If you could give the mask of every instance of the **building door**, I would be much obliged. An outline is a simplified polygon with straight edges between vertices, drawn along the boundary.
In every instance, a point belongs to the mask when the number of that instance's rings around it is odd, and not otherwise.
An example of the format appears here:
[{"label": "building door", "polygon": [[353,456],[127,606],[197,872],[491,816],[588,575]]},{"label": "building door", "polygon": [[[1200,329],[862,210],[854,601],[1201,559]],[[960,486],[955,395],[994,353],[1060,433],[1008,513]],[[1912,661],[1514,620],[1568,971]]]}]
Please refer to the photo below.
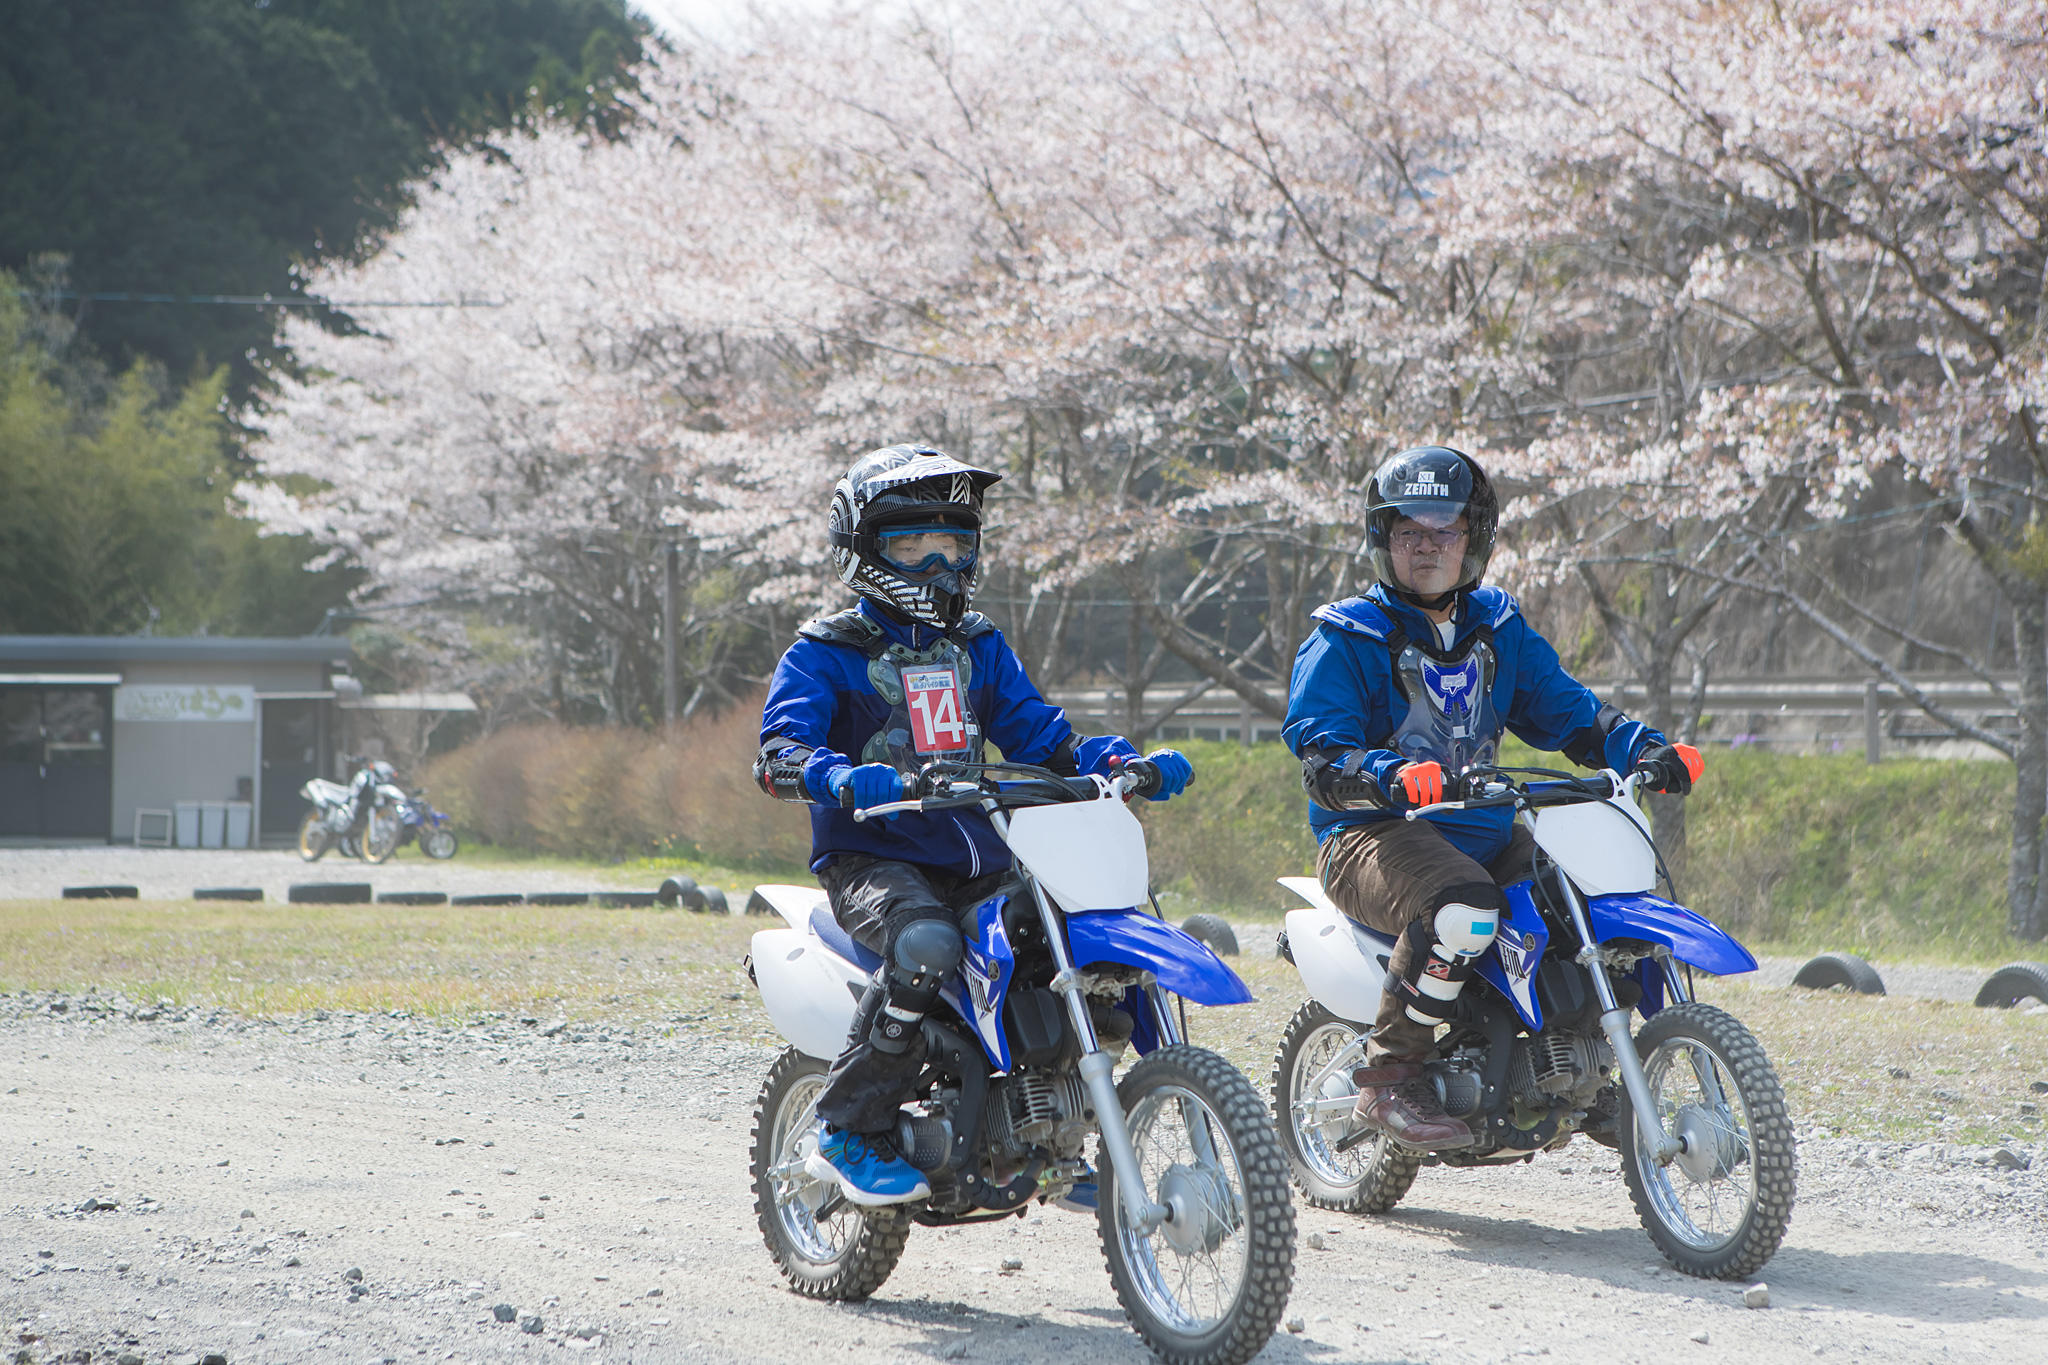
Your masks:
[{"label": "building door", "polygon": [[265,835],[294,835],[307,806],[299,790],[309,779],[321,775],[323,702],[315,700],[263,700],[262,704],[262,779],[260,832]]},{"label": "building door", "polygon": [[111,713],[109,688],[101,687],[12,687],[0,689],[0,837],[111,838]]}]

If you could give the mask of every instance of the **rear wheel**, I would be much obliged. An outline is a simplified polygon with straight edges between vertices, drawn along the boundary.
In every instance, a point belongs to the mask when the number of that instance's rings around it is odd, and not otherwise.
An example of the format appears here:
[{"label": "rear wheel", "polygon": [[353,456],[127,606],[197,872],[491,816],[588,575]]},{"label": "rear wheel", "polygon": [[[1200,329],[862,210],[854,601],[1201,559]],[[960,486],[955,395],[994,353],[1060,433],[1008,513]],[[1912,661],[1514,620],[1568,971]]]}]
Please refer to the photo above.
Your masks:
[{"label": "rear wheel", "polygon": [[1276,1128],[1295,1184],[1316,1207],[1352,1213],[1383,1213],[1393,1208],[1410,1188],[1420,1168],[1423,1154],[1403,1147],[1377,1131],[1352,1145],[1361,1125],[1350,1115],[1358,1091],[1351,1074],[1362,1061],[1362,1033],[1313,999],[1300,1007],[1286,1028],[1274,1060],[1270,1083]]},{"label": "rear wheel", "polygon": [[1659,1011],[1636,1036],[1656,1113],[1666,1133],[1683,1139],[1684,1147],[1667,1165],[1643,1148],[1634,1110],[1625,1093],[1617,1125],[1622,1170],[1633,1202],[1648,1233],[1672,1263],[1687,1274],[1722,1279],[1749,1276],[1770,1259],[1784,1237],[1795,1195],[1796,1157],[1792,1125],[1779,1081],[1760,1045],[1739,1021],[1713,1006],[1688,1001]]},{"label": "rear wheel", "polygon": [[316,810],[307,813],[302,820],[298,834],[298,849],[303,860],[313,862],[321,858],[330,847],[329,835],[320,812]]},{"label": "rear wheel", "polygon": [[796,1293],[821,1300],[850,1301],[866,1298],[888,1278],[905,1248],[910,1224],[908,1212],[900,1207],[862,1208],[843,1201],[835,1187],[808,1174],[804,1162],[814,1148],[817,1123],[815,1107],[830,1070],[824,1062],[789,1047],[774,1063],[757,1100],[751,1143],[751,1171],[757,1221],[773,1259]]},{"label": "rear wheel", "polygon": [[1133,1328],[1168,1365],[1239,1365],[1267,1345],[1290,1293],[1295,1250],[1295,1216],[1287,1185],[1286,1164],[1258,1093],[1240,1071],[1213,1052],[1179,1043],[1157,1050],[1132,1067],[1117,1087],[1149,1201],[1167,1206],[1170,1217],[1148,1232],[1126,1212],[1113,1163],[1099,1158],[1098,1224],[1113,1287]]}]

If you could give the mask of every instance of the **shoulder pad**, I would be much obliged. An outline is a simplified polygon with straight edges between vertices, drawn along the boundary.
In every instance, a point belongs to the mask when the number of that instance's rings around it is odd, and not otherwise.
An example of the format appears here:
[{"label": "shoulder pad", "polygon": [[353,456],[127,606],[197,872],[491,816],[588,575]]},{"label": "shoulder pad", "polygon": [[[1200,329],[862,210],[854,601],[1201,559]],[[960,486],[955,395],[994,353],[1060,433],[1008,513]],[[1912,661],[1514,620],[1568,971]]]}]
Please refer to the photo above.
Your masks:
[{"label": "shoulder pad", "polygon": [[1399,627],[1379,605],[1362,596],[1320,606],[1311,613],[1313,619],[1338,629],[1383,641],[1389,640]]},{"label": "shoulder pad", "polygon": [[797,634],[802,637],[830,644],[845,645],[865,650],[882,635],[881,627],[855,608],[848,608],[838,612],[813,618],[798,627]]},{"label": "shoulder pad", "polygon": [[991,619],[981,612],[967,612],[959,623],[947,633],[961,641],[969,641],[994,632],[996,628]]},{"label": "shoulder pad", "polygon": [[1483,586],[1471,591],[1469,595],[1474,621],[1480,621],[1497,630],[1519,613],[1519,603],[1513,595],[1500,588]]}]

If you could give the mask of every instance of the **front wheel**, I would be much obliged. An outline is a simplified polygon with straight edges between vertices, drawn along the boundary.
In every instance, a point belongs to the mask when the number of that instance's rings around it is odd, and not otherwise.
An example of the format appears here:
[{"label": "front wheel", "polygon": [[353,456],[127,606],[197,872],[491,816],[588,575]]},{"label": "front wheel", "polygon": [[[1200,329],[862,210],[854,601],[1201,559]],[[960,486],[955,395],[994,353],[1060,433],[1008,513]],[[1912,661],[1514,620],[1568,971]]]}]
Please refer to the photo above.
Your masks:
[{"label": "front wheel", "polygon": [[815,1106],[828,1078],[828,1064],[789,1047],[775,1061],[757,1099],[751,1142],[751,1173],[757,1220],[772,1258],[795,1291],[807,1297],[837,1301],[864,1300],[887,1279],[904,1250],[910,1225],[907,1211],[900,1207],[862,1208],[843,1201],[835,1187],[808,1174],[805,1161],[814,1148],[817,1123]]},{"label": "front wheel", "polygon": [[298,834],[298,849],[303,861],[316,862],[330,847],[329,835],[321,813],[317,810],[308,812],[302,820]]},{"label": "front wheel", "polygon": [[1148,1198],[1168,1209],[1169,1216],[1148,1233],[1125,1210],[1113,1164],[1099,1158],[1098,1223],[1111,1282],[1133,1328],[1168,1365],[1240,1365],[1267,1344],[1290,1295],[1295,1249],[1295,1216],[1288,1189],[1285,1159],[1256,1090],[1235,1067],[1213,1052],[1180,1043],[1154,1052],[1132,1067],[1117,1086]]},{"label": "front wheel", "polygon": [[361,837],[361,856],[369,863],[383,863],[398,849],[403,825],[397,812],[380,808],[372,811]]},{"label": "front wheel", "polygon": [[420,847],[431,859],[444,860],[454,857],[458,847],[457,837],[453,831],[444,827],[437,826],[424,829],[419,836]]},{"label": "front wheel", "polygon": [[1633,1107],[1625,1093],[1616,1126],[1622,1169],[1634,1206],[1651,1238],[1678,1269],[1695,1276],[1728,1279],[1749,1276],[1770,1259],[1782,1241],[1795,1197],[1796,1155],[1792,1126],[1780,1083],[1761,1046],[1740,1022],[1718,1008],[1691,1001],[1664,1009],[1650,1019],[1636,1036],[1656,1112],[1666,1132],[1683,1140],[1684,1148],[1666,1165],[1643,1149]]},{"label": "front wheel", "polygon": [[1383,1213],[1393,1208],[1410,1188],[1421,1166],[1422,1153],[1403,1147],[1378,1131],[1354,1143],[1360,1124],[1351,1115],[1358,1091],[1352,1074],[1363,1061],[1361,1031],[1312,999],[1301,1006],[1287,1025],[1275,1057],[1270,1080],[1276,1129],[1294,1182],[1314,1206],[1350,1213]]}]

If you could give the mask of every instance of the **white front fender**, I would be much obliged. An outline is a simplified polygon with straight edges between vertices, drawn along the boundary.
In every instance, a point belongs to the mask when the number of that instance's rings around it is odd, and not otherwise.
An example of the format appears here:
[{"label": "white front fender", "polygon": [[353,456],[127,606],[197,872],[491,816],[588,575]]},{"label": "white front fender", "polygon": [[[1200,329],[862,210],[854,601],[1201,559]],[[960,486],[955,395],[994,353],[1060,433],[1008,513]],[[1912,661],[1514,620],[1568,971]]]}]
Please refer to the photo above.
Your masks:
[{"label": "white front fender", "polygon": [[793,1045],[806,1054],[831,1063],[847,1045],[859,997],[868,984],[866,975],[828,950],[817,936],[792,928],[760,931],[751,939],[751,962],[764,1005],[778,1031]]}]

